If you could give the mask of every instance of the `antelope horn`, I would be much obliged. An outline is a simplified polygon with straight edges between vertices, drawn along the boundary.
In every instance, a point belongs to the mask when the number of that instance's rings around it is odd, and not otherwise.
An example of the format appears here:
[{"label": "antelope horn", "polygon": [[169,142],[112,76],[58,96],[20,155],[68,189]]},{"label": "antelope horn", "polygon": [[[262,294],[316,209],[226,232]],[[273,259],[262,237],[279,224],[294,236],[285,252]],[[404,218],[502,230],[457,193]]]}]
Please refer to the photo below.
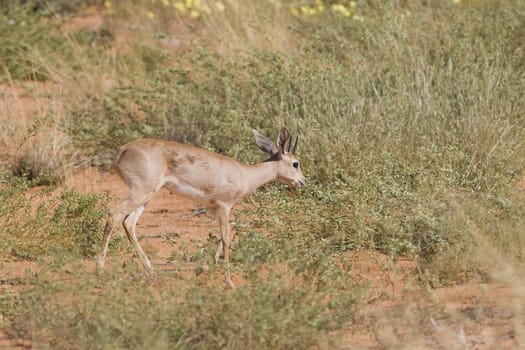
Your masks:
[{"label": "antelope horn", "polygon": [[[292,154],[295,154],[296,153],[297,143],[298,145],[298,140],[299,136],[297,134],[293,149]],[[291,142],[290,143],[291,145]]]}]

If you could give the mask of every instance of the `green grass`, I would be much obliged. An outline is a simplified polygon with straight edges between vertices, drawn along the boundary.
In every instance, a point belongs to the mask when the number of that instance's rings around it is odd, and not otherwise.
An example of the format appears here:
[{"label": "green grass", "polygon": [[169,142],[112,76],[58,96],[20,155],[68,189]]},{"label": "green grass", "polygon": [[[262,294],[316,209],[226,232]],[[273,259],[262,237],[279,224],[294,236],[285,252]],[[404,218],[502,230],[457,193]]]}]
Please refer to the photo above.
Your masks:
[{"label": "green grass", "polygon": [[[251,163],[265,158],[253,144],[251,127],[271,136],[283,125],[300,135],[298,153],[308,186],[291,195],[280,186],[268,187],[254,195],[243,215],[252,219],[245,225],[237,225],[231,268],[245,280],[244,286],[230,293],[202,282],[199,277],[180,277],[182,290],[161,288],[173,275],[149,285],[135,270],[116,268],[109,279],[96,279],[80,267],[74,285],[63,284],[44,274],[24,279],[28,289],[1,302],[12,333],[31,338],[41,347],[64,348],[207,348],[289,348],[331,347],[330,337],[352,318],[353,306],[362,295],[362,287],[353,283],[347,252],[359,249],[377,249],[394,259],[401,256],[415,260],[420,283],[431,287],[494,278],[502,261],[521,270],[523,253],[524,196],[513,188],[525,165],[525,99],[524,48],[525,6],[517,1],[409,3],[357,2],[361,22],[328,11],[314,17],[295,17],[272,6],[258,5],[258,13],[227,6],[224,12],[193,21],[145,1],[114,4],[113,14],[107,17],[103,32],[64,33],[53,21],[42,21],[44,13],[11,5],[2,16],[33,24],[16,27],[16,36],[7,22],[0,22],[3,79],[13,84],[25,79],[61,80],[65,87],[61,98],[67,115],[56,124],[86,160],[98,165],[108,165],[118,146],[138,137],[158,137],[190,143]],[[58,259],[78,262],[81,256],[93,257],[98,247],[106,198],[67,191],[53,195],[36,209],[23,195],[27,187],[7,182],[0,192],[2,203],[2,253],[29,260],[52,253]],[[202,250],[191,247],[172,258],[182,263],[188,259],[210,265],[216,241],[211,239]],[[166,43],[167,37],[182,42],[174,52]],[[173,17],[185,25],[173,30]],[[154,20],[148,19],[146,11],[158,11]],[[76,293],[80,298],[52,298]],[[216,270],[203,274],[210,280]],[[123,249],[118,241],[113,251]],[[23,232],[32,231],[29,241]]]}]

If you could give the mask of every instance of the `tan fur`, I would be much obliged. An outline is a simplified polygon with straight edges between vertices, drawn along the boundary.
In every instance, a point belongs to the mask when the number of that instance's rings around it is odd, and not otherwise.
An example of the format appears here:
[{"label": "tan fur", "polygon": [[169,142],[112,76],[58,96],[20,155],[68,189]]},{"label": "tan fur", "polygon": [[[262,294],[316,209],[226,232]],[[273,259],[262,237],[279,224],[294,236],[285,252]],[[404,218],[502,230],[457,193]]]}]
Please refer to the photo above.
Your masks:
[{"label": "tan fur", "polygon": [[[229,261],[228,252],[230,231],[229,214],[233,206],[251,194],[259,187],[272,181],[280,181],[298,188],[306,183],[295,156],[285,152],[284,147],[290,138],[288,131],[282,127],[279,137],[287,139],[279,141],[278,151],[274,152],[268,145],[271,141],[254,130],[257,144],[277,160],[251,165],[242,164],[230,158],[190,145],[174,142],[151,139],[136,140],[121,147],[113,165],[129,187],[129,195],[109,214],[105,228],[101,254],[98,259],[97,266],[99,273],[103,270],[105,258],[111,232],[115,224],[122,223],[128,237],[138,254],[146,270],[152,274],[153,270],[151,263],[136,239],[135,226],[146,205],[160,188],[165,188],[174,194],[193,200],[206,206],[215,212],[219,222],[221,234],[221,241],[215,256],[216,263],[222,253],[227,265]],[[226,278],[228,285],[234,286],[227,271]]]}]

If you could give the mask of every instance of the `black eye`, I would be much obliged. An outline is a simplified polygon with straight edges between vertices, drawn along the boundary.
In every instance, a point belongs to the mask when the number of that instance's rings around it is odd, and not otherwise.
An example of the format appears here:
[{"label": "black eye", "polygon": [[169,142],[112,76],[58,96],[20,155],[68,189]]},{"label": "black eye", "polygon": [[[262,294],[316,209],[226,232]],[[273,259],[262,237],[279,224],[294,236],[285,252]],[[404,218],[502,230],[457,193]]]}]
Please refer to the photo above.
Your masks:
[{"label": "black eye", "polygon": [[292,166],[296,169],[300,168],[299,167],[299,162],[296,161],[292,163]]}]

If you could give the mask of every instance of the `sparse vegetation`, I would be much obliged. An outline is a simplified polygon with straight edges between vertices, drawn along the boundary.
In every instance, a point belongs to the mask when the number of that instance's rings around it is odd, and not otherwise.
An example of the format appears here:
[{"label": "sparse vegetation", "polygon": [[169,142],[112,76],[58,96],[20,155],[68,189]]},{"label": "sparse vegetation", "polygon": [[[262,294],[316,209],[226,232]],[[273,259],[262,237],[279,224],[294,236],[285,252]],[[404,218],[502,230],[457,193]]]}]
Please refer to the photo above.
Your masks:
[{"label": "sparse vegetation", "polygon": [[[43,273],[22,278],[15,294],[11,288],[0,299],[0,326],[45,348],[327,348],[336,345],[338,332],[348,325],[365,288],[354,281],[346,253],[361,249],[376,249],[393,258],[406,257],[416,261],[419,282],[427,288],[499,277],[501,264],[522,270],[525,196],[513,187],[523,174],[525,159],[525,75],[524,71],[525,5],[519,1],[421,1],[385,3],[381,1],[308,1],[299,6],[289,1],[75,1],[72,7],[61,1],[12,1],[0,8],[0,78],[4,86],[21,86],[29,80],[51,84],[46,99],[59,107],[45,111],[37,109],[25,124],[17,125],[11,112],[0,118],[0,141],[9,151],[0,159],[5,179],[0,188],[0,256],[4,259],[36,259],[46,262]],[[69,168],[81,164],[108,166],[118,146],[137,137],[160,137],[190,143],[248,162],[260,161],[249,132],[253,126],[269,135],[282,125],[300,133],[299,156],[309,184],[296,197],[273,185],[254,195],[242,215],[252,218],[251,225],[237,225],[232,267],[245,280],[243,286],[230,293],[195,276],[163,276],[147,282],[133,266],[115,267],[105,277],[95,278],[80,265],[82,258],[97,253],[108,198],[97,194],[83,195],[69,189],[44,188],[27,194],[30,186],[61,183]],[[70,17],[93,3],[104,18],[101,27],[70,30]],[[188,248],[172,258],[212,266],[211,249]],[[66,262],[74,264],[75,280],[71,283],[52,279]],[[124,249],[117,238],[112,249],[118,253]],[[44,148],[49,134],[55,141],[52,148]],[[216,269],[202,273],[211,280]],[[201,243],[216,246],[216,240]]]}]

